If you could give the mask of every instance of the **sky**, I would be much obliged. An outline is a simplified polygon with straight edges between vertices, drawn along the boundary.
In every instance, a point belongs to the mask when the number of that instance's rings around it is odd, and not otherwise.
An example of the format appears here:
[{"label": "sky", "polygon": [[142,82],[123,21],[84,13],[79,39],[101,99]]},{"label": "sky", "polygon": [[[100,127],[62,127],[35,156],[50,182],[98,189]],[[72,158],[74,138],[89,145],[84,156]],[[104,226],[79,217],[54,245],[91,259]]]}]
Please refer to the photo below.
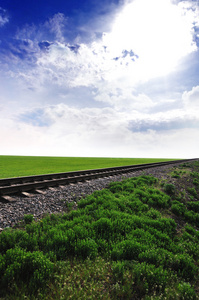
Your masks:
[{"label": "sky", "polygon": [[199,1],[161,0],[103,0],[99,1],[89,0],[33,0],[0,0],[0,155],[72,156],[93,157],[120,157],[193,158],[199,157]]}]

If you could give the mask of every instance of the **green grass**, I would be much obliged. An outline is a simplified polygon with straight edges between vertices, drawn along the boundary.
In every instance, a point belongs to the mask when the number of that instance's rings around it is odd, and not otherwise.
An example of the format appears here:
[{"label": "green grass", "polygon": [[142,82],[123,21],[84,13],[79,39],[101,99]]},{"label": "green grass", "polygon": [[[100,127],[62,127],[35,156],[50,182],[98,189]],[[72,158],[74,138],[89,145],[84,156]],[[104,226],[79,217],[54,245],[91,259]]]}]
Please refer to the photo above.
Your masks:
[{"label": "green grass", "polygon": [[54,173],[74,171],[90,169],[104,168],[109,167],[113,167],[127,165],[147,163],[162,161],[166,161],[169,159],[161,159],[139,158],[89,158],[87,157],[83,158],[79,157],[45,157],[23,156],[0,156],[0,178],[6,178],[24,176],[37,175]]},{"label": "green grass", "polygon": [[[0,298],[5,299],[144,299],[194,300],[198,299],[199,273],[199,204],[198,200],[186,202],[164,188],[160,189],[160,180],[151,176],[144,175],[119,182],[110,183],[107,189],[95,192],[79,201],[77,210],[73,210],[68,213],[48,215],[36,223],[32,215],[25,215],[18,229],[7,228],[0,235]],[[194,176],[199,176],[199,167]]]}]

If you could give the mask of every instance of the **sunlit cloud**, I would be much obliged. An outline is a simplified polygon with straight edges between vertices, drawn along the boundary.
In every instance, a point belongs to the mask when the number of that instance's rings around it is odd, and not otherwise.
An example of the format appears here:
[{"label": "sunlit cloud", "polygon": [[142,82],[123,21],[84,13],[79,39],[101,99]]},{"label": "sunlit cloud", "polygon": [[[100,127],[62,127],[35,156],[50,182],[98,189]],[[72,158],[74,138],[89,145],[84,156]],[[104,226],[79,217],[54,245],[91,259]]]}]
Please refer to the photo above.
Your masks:
[{"label": "sunlit cloud", "polygon": [[118,15],[113,24],[112,31],[104,36],[104,42],[113,57],[117,57],[121,55],[122,51],[125,49],[129,51],[132,50],[139,57],[134,64],[131,64],[128,75],[132,75],[133,80],[140,80],[146,80],[152,77],[164,75],[169,72],[173,71],[180,59],[193,51],[197,49],[194,39],[194,28],[195,14],[192,10],[186,9],[180,5],[174,5],[168,0],[161,0],[163,1],[153,0],[149,1],[145,0],[135,0],[125,6],[122,12]]},{"label": "sunlit cloud", "polygon": [[[37,60],[34,73],[38,75],[40,72],[42,78],[50,76],[52,80],[56,78],[58,84],[68,84],[71,86],[87,86],[98,85],[101,79],[107,82],[114,82],[118,86],[118,81],[126,86],[133,86],[138,83],[143,82],[159,76],[164,76],[173,71],[174,71],[181,59],[192,52],[197,50],[197,46],[195,41],[196,11],[192,10],[188,6],[181,2],[176,5],[172,4],[169,0],[162,0],[161,2],[157,0],[137,0],[126,4],[121,12],[115,17],[110,32],[103,34],[102,38],[87,44],[74,44],[66,43],[63,34],[64,25],[66,26],[67,19],[63,14],[59,13],[42,25],[37,32],[34,27],[24,29],[18,34],[18,38],[24,39],[20,46],[18,51],[27,51],[28,46],[31,52],[36,39],[40,38],[40,45],[49,51],[43,53],[37,48],[38,53],[34,54]],[[56,42],[51,43],[44,39],[47,29],[55,35]],[[26,39],[34,36],[34,43]]]},{"label": "sunlit cloud", "polygon": [[[188,88],[183,85],[186,80],[178,82],[180,90],[171,90],[169,98],[162,92],[162,82],[172,74],[183,67],[186,71],[186,59],[198,52],[198,7],[194,1],[147,0],[125,1],[116,14],[111,14],[112,18],[107,18],[109,25],[98,28],[98,34],[90,29],[90,38],[84,40],[83,36],[78,36],[73,40],[67,39],[68,17],[60,11],[39,24],[26,24],[22,28],[18,28],[14,37],[9,43],[8,51],[1,52],[1,83],[0,107],[1,123],[0,139],[7,141],[2,149],[3,153],[9,153],[13,141],[11,137],[13,134],[16,147],[16,153],[46,155],[79,155],[80,151],[82,156],[150,156],[179,157],[181,152],[183,157],[189,149],[185,139],[193,145],[190,136],[199,134],[199,82]],[[173,144],[172,149],[168,151],[168,143]],[[199,142],[194,142],[194,149],[199,146]],[[96,21],[95,29],[101,23]],[[157,89],[160,96],[156,97]]]}]

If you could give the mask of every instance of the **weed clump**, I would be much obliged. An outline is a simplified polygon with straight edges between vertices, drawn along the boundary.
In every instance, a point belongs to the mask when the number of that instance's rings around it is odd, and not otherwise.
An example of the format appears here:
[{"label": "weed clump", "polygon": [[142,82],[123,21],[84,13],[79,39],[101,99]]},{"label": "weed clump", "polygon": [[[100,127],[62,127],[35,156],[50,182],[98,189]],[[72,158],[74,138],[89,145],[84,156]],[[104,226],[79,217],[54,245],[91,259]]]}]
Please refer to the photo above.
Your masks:
[{"label": "weed clump", "polygon": [[168,271],[163,269],[162,266],[158,267],[156,267],[152,264],[148,264],[144,262],[134,266],[133,270],[133,274],[134,284],[133,286],[137,293],[140,298],[147,294],[152,292],[154,289],[158,293],[162,291],[165,287],[167,284],[169,277],[169,275]]},{"label": "weed clump", "polygon": [[182,283],[180,283],[177,288],[177,291],[179,295],[179,299],[186,299],[195,300],[196,298],[196,294],[193,288],[190,283],[184,282]]},{"label": "weed clump", "polygon": [[188,187],[187,190],[190,194],[196,198],[197,198],[197,193],[195,189],[195,188]]},{"label": "weed clump", "polygon": [[187,207],[188,209],[193,211],[197,213],[199,213],[199,201],[195,201],[193,202],[191,201],[187,203]]},{"label": "weed clump", "polygon": [[15,248],[7,250],[5,254],[0,256],[0,291],[5,292],[7,288],[12,289],[10,290],[15,291],[16,287],[21,285],[22,283],[26,285],[29,290],[32,290],[33,294],[37,290],[45,287],[47,280],[49,280],[53,272],[54,266],[53,262],[51,262],[47,255],[42,254],[39,250],[32,253],[28,251],[28,252],[23,249],[19,248]]},{"label": "weed clump", "polygon": [[32,223],[32,222],[34,218],[35,217],[31,214],[28,214],[24,215],[24,220],[25,224],[29,224]]},{"label": "weed clump", "polygon": [[171,211],[178,216],[183,216],[185,212],[186,208],[184,204],[179,202],[179,201],[176,200],[172,202]]},{"label": "weed clump", "polygon": [[165,193],[171,196],[175,195],[175,190],[176,190],[174,185],[172,184],[165,184],[164,189]]}]

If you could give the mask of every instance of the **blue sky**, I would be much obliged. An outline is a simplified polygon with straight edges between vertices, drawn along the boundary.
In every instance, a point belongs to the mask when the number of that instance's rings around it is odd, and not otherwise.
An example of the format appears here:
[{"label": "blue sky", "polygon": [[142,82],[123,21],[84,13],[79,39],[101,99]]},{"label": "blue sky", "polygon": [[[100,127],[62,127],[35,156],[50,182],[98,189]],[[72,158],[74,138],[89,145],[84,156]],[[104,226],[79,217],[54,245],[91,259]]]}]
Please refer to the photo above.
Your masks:
[{"label": "blue sky", "polygon": [[37,155],[70,156],[145,157],[167,157],[171,158],[198,157],[199,138],[199,1],[161,0],[126,0],[78,1],[74,0],[24,1],[1,0],[0,5],[0,136],[1,142],[0,155]]}]

